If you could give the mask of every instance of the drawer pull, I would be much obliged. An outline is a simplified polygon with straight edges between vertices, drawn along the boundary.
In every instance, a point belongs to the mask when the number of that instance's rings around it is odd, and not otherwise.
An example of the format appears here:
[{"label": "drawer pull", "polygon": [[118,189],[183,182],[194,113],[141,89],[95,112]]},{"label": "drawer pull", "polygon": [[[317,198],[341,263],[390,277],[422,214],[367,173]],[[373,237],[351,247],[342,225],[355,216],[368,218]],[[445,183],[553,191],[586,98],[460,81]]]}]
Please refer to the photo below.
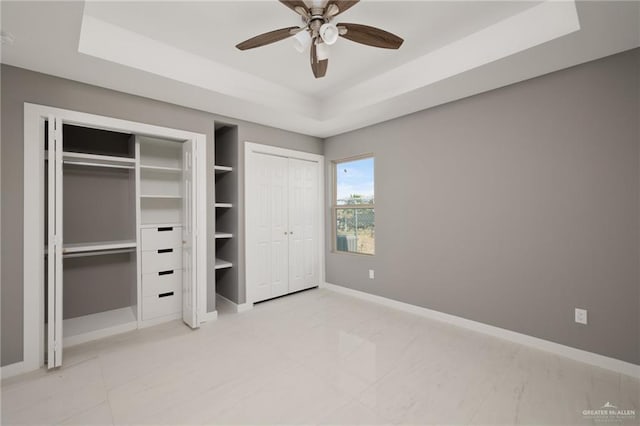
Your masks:
[{"label": "drawer pull", "polygon": [[173,231],[173,227],[160,227],[156,229],[159,231],[157,232]]},{"label": "drawer pull", "polygon": [[173,290],[172,292],[168,292],[159,294],[158,297],[161,298],[172,296],[174,295],[174,294]]},{"label": "drawer pull", "polygon": [[162,271],[158,272],[158,275],[161,276],[166,275],[170,275],[174,274],[174,270],[165,270],[167,271]]},{"label": "drawer pull", "polygon": [[157,250],[158,255],[159,254],[164,253],[172,253],[173,251],[173,249],[171,248],[167,249],[161,249]]}]

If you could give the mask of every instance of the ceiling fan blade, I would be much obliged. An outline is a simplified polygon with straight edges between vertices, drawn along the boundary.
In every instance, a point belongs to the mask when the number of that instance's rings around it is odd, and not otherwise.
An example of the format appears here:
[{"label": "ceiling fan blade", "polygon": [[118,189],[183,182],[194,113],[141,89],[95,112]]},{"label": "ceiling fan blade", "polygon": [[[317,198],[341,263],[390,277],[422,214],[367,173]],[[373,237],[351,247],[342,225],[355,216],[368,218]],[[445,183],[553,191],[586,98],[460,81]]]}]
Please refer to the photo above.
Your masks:
[{"label": "ceiling fan blade", "polygon": [[304,1],[300,0],[280,0],[280,4],[281,3],[292,10],[293,11],[303,16],[296,8],[302,8],[307,14],[308,12],[308,8]]},{"label": "ceiling fan blade", "polygon": [[272,31],[258,35],[240,43],[235,47],[241,50],[245,50],[263,46],[285,39],[293,35],[292,32],[294,30],[298,30],[299,27],[289,27]]},{"label": "ceiling fan blade", "polygon": [[329,17],[336,16],[344,12],[359,3],[359,0],[330,0],[325,7],[325,11],[329,11],[329,6],[333,5],[337,6],[338,10],[336,13],[332,13]]},{"label": "ceiling fan blade", "polygon": [[325,76],[327,71],[328,65],[328,59],[318,61],[315,40],[312,42],[310,51],[311,59],[310,58],[312,70],[315,78],[321,78]]},{"label": "ceiling fan blade", "polygon": [[375,47],[390,49],[398,49],[403,43],[403,39],[389,32],[377,28],[359,24],[347,23],[337,24],[339,30],[345,28],[346,32],[340,30],[340,36],[355,42]]}]

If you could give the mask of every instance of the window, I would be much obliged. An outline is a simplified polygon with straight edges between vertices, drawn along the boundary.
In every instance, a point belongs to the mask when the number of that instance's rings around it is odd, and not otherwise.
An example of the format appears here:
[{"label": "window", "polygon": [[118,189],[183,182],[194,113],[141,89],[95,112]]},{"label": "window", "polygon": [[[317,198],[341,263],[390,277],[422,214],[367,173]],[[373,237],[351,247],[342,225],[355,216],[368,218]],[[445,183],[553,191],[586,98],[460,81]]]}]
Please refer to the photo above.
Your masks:
[{"label": "window", "polygon": [[374,157],[367,156],[334,162],[334,204],[333,208],[334,228],[334,251],[373,255],[375,250],[374,164]]}]

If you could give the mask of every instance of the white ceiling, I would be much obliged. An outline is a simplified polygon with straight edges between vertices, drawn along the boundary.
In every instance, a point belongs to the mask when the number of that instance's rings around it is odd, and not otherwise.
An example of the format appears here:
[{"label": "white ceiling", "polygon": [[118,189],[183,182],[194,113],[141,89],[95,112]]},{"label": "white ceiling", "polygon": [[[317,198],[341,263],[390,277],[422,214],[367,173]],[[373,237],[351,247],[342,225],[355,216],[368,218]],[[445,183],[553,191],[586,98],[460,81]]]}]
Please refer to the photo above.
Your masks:
[{"label": "white ceiling", "polygon": [[2,2],[2,29],[15,35],[14,45],[3,46],[1,62],[67,78],[294,131],[324,137],[347,131],[639,46],[640,42],[640,5],[636,2],[508,1],[411,1],[407,2],[365,0],[337,18],[337,22],[354,22],[377,26],[397,34],[407,40],[398,52],[372,48],[341,39],[332,47],[329,70],[325,79],[313,79],[307,55],[295,52],[289,40],[241,53],[234,44],[262,32],[299,24],[298,16],[275,1],[179,2],[150,1],[134,2]]}]

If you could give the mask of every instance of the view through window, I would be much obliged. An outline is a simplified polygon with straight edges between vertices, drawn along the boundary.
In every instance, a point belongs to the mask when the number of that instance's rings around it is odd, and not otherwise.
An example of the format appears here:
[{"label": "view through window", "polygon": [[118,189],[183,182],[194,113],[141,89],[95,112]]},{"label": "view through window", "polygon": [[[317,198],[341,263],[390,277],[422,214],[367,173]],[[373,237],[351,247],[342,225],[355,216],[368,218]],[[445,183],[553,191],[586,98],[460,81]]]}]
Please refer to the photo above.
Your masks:
[{"label": "view through window", "polygon": [[375,231],[374,158],[370,156],[334,162],[334,168],[335,196],[334,200],[335,250],[339,252],[348,252],[373,255],[375,251]]}]

